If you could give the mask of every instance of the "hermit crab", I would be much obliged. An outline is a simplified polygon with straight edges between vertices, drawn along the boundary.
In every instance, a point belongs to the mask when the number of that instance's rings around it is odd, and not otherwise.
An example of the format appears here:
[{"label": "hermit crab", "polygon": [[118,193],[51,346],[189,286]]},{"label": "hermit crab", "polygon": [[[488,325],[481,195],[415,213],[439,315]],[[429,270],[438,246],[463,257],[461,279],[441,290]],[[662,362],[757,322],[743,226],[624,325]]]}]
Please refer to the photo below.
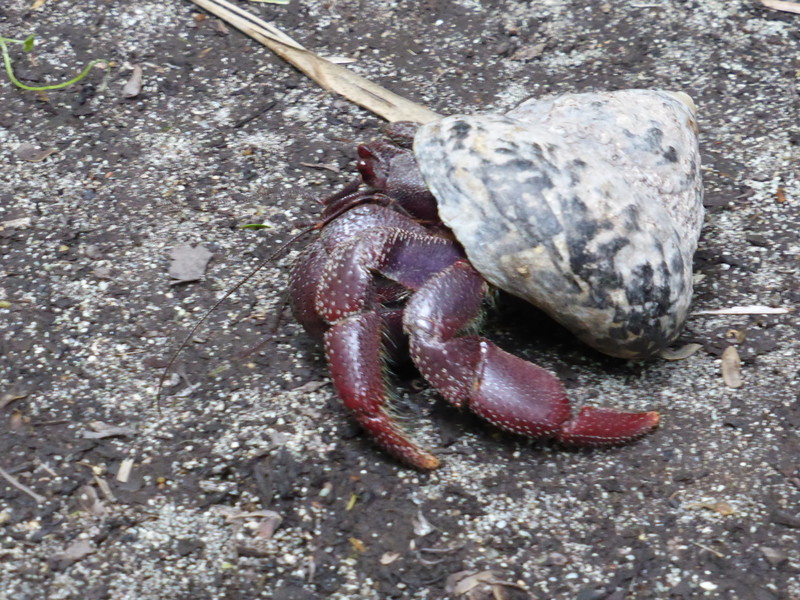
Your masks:
[{"label": "hermit crab", "polygon": [[400,123],[389,128],[390,138],[360,145],[359,179],[324,201],[320,233],[293,266],[290,291],[293,314],[309,333],[322,339],[336,393],[371,437],[390,454],[419,469],[434,469],[440,460],[421,447],[396,422],[388,405],[385,362],[407,352],[424,378],[451,404],[467,408],[496,426],[515,433],[578,445],[615,444],[635,439],[658,426],[658,412],[633,413],[586,406],[574,417],[562,385],[549,371],[508,353],[471,330],[493,285],[533,303],[595,349],[613,356],[631,359],[649,358],[674,340],[685,321],[692,292],[692,261],[703,217],[698,145],[693,103],[686,94],[647,90],[625,90],[616,92],[571,94],[528,101],[504,115],[452,116],[418,127]]}]

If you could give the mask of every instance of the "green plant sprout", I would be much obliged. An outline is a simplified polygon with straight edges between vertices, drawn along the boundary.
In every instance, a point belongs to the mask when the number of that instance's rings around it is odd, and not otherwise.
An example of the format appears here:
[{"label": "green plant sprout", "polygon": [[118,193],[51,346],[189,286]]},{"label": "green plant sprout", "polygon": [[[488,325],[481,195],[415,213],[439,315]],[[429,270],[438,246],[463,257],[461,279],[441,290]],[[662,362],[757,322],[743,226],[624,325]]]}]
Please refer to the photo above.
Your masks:
[{"label": "green plant sprout", "polygon": [[35,43],[35,36],[31,35],[23,40],[18,40],[7,38],[0,36],[0,51],[2,54],[6,72],[9,78],[13,84],[22,89],[30,91],[44,91],[62,89],[74,84],[85,78],[93,67],[99,63],[109,63],[104,59],[98,59],[90,62],[79,75],[68,81],[62,83],[42,86],[30,86],[25,84],[18,80],[14,73],[8,48],[8,44],[22,44],[24,52],[31,52]]}]

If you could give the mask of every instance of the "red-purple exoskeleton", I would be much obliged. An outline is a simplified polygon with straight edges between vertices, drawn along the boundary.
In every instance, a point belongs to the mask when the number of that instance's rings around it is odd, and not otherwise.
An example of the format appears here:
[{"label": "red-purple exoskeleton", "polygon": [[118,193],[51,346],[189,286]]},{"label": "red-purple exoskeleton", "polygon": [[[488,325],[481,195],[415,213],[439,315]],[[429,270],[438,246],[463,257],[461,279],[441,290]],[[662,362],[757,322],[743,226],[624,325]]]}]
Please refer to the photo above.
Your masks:
[{"label": "red-purple exoskeleton", "polygon": [[612,92],[572,94],[528,101],[504,115],[454,116],[436,120],[417,129],[394,126],[405,142],[374,141],[359,147],[361,179],[325,201],[320,235],[294,267],[290,291],[295,316],[309,333],[323,338],[335,389],[366,431],[389,453],[422,470],[436,467],[440,461],[410,440],[388,411],[384,375],[384,359],[407,351],[424,378],[452,404],[469,409],[500,428],[523,435],[548,438],[575,445],[600,445],[629,441],[653,429],[659,421],[656,412],[629,413],[603,408],[584,408],[574,417],[560,382],[549,372],[503,351],[484,338],[471,334],[490,284],[531,302],[598,351],[631,360],[651,357],[677,337],[686,318],[692,294],[692,260],[703,221],[702,188],[694,104],[686,94],[652,90],[623,90]]},{"label": "red-purple exoskeleton", "polygon": [[436,201],[422,179],[410,150],[381,140],[359,146],[361,180],[324,201],[323,221],[328,223],[293,268],[290,292],[294,316],[309,333],[322,338],[335,390],[364,429],[386,451],[408,464],[421,469],[436,469],[440,460],[416,444],[396,422],[387,404],[385,359],[407,351],[424,378],[455,406],[468,408],[494,425],[517,434],[588,446],[619,443],[637,438],[658,425],[657,412],[628,413],[604,408],[584,408],[574,417],[562,385],[550,372],[504,351],[482,337],[463,333],[479,317],[489,286],[468,261],[460,244],[438,218]]}]

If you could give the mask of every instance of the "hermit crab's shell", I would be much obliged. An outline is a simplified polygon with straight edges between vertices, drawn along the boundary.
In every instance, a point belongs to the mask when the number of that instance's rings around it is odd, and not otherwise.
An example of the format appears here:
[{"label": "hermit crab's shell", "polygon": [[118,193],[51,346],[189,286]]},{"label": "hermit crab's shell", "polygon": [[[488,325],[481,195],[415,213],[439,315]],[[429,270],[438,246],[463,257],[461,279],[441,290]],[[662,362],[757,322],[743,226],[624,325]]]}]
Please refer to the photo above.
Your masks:
[{"label": "hermit crab's shell", "polygon": [[526,102],[505,115],[452,116],[422,126],[415,136],[414,152],[426,183],[438,200],[440,216],[463,245],[471,262],[489,282],[543,309],[588,344],[605,353],[626,358],[646,358],[670,343],[677,335],[687,315],[692,292],[692,257],[696,248],[703,216],[700,164],[693,102],[686,94],[647,90],[625,90],[616,92],[573,94]]}]

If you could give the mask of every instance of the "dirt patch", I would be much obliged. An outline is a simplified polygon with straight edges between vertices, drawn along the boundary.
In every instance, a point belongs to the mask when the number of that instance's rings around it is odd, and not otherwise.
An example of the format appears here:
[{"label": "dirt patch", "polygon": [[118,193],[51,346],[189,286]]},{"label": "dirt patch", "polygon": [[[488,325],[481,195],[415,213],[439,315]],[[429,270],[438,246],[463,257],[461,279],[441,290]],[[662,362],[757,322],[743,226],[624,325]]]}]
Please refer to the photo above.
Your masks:
[{"label": "dirt patch", "polygon": [[[288,267],[300,248],[265,269],[214,313],[180,358],[160,415],[152,401],[161,366],[199,316],[260,260],[319,214],[318,199],[352,179],[356,143],[380,135],[380,120],[319,89],[258,45],[200,13],[188,2],[51,1],[31,12],[31,0],[9,0],[0,10],[0,34],[19,39],[36,32],[40,44],[33,59],[15,54],[18,76],[36,84],[69,78],[85,61],[101,56],[118,63],[106,86],[99,71],[66,91],[37,94],[0,86],[0,210],[2,257],[0,340],[0,467],[28,492],[0,478],[0,598],[451,598],[460,572],[494,571],[495,577],[471,579],[474,598],[498,595],[547,599],[800,598],[799,313],[773,316],[692,316],[681,339],[704,347],[687,361],[631,364],[596,355],[514,301],[504,299],[487,323],[487,335],[503,347],[558,373],[576,404],[592,403],[662,411],[663,427],[634,445],[603,451],[570,451],[501,434],[450,407],[407,372],[398,381],[398,411],[446,464],[431,475],[409,471],[379,452],[353,423],[327,384],[327,370],[317,348],[282,308]],[[708,215],[696,262],[696,310],[755,304],[798,308],[800,209],[798,165],[797,16],[766,11],[750,0],[665,3],[474,1],[371,2],[294,0],[288,6],[246,5],[319,53],[355,57],[354,70],[443,114],[506,109],[529,97],[561,92],[638,87],[684,90],[699,106]],[[169,251],[184,244],[201,245],[214,254],[202,281],[172,285]],[[733,391],[722,384],[719,356],[732,344],[743,358],[744,387]],[[121,93],[135,63],[144,69],[143,89],[132,99]],[[51,154],[33,163],[16,152],[24,143]],[[276,336],[259,348],[277,313],[283,316]],[[115,477],[126,458],[134,463],[125,483]],[[127,428],[105,438],[101,423]],[[240,229],[246,223],[268,223],[271,229]]]}]

